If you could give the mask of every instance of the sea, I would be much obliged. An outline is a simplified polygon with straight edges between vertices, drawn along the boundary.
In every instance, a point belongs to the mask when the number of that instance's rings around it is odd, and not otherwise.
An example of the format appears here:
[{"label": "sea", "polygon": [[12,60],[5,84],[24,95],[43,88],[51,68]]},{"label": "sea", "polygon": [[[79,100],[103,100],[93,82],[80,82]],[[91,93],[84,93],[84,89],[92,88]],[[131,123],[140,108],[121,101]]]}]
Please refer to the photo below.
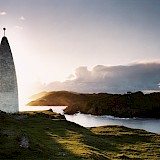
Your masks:
[{"label": "sea", "polygon": [[20,111],[34,111],[43,110],[47,110],[51,108],[54,112],[60,113],[64,115],[67,121],[70,121],[80,125],[84,127],[95,127],[109,125],[116,125],[125,126],[131,128],[138,129],[142,129],[146,131],[154,133],[159,133],[160,135],[160,119],[141,118],[120,118],[108,115],[98,116],[96,116],[88,114],[77,113],[73,115],[70,115],[64,114],[63,109],[64,109],[68,106],[24,106],[20,108]]}]

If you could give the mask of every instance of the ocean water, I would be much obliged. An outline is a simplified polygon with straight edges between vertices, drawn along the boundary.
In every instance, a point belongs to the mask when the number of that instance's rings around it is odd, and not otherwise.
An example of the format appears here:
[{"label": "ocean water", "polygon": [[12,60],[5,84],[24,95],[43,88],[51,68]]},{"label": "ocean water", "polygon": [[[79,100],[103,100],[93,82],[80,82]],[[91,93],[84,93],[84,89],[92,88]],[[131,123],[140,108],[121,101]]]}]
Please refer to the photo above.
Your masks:
[{"label": "ocean water", "polygon": [[[77,113],[78,114],[70,115],[65,115],[66,119],[67,120],[78,124],[84,127],[94,127],[108,125],[118,125],[125,126],[130,128],[141,129],[145,130],[149,132],[158,133],[160,133],[160,119],[153,119],[135,118],[120,118],[106,115],[104,116],[94,116],[89,114],[85,114]],[[65,106],[25,106],[20,108],[20,111],[27,111],[46,110],[51,108],[54,112],[55,112],[63,114],[63,109],[67,107]]]}]

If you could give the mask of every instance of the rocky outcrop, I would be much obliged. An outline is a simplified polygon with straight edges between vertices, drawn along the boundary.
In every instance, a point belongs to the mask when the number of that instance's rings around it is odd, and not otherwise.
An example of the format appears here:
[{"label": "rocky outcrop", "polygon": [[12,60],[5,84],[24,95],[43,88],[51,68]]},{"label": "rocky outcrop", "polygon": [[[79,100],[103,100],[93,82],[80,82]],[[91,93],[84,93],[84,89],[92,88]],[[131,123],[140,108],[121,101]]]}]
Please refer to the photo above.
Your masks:
[{"label": "rocky outcrop", "polygon": [[[66,119],[65,116],[59,113],[53,112],[53,110],[51,109],[47,110],[39,111],[27,111],[21,112],[21,114],[16,117],[16,119],[21,120],[23,120],[29,116],[29,114],[36,115],[47,118],[51,119],[55,119],[64,120]],[[23,119],[20,118],[23,116]]]}]

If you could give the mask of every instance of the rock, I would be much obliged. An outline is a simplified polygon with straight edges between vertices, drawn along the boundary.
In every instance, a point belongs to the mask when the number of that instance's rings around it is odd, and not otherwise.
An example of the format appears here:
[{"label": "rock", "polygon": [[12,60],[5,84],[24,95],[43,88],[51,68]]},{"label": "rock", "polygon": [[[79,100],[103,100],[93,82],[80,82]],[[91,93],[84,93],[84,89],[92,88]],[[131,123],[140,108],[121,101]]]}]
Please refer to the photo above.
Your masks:
[{"label": "rock", "polygon": [[20,146],[23,148],[27,149],[29,146],[29,138],[25,135],[23,135],[21,139]]}]

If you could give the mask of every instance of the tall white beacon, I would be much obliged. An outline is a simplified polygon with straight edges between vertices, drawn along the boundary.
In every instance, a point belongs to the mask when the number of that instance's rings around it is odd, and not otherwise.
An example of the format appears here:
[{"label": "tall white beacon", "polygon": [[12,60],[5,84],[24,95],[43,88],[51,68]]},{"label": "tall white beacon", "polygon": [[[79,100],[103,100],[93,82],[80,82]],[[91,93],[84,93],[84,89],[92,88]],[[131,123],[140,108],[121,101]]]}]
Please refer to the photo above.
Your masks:
[{"label": "tall white beacon", "polygon": [[15,68],[14,62],[10,46],[7,38],[5,35],[6,28],[3,28],[4,32],[4,36],[2,38],[0,46],[0,110],[9,113],[15,113],[19,112],[18,94],[17,80]]}]

